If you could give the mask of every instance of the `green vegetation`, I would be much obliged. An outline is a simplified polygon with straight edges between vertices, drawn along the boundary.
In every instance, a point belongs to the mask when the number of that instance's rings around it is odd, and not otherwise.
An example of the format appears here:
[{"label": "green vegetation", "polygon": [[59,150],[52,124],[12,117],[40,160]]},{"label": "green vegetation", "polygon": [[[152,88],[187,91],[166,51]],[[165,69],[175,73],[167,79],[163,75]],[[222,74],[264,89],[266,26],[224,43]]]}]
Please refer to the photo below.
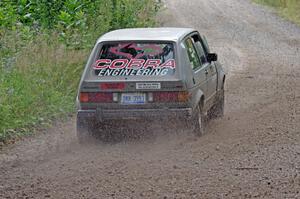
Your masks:
[{"label": "green vegetation", "polygon": [[0,144],[21,134],[29,133],[28,129],[33,126],[49,123],[51,119],[64,117],[74,111],[74,103],[78,84],[85,62],[93,44],[100,35],[110,30],[128,27],[143,27],[155,25],[154,16],[159,8],[155,0],[35,0],[5,0],[0,2]]},{"label": "green vegetation", "polygon": [[292,21],[300,25],[300,1],[298,0],[254,0],[255,2],[274,7],[278,10],[279,14]]}]

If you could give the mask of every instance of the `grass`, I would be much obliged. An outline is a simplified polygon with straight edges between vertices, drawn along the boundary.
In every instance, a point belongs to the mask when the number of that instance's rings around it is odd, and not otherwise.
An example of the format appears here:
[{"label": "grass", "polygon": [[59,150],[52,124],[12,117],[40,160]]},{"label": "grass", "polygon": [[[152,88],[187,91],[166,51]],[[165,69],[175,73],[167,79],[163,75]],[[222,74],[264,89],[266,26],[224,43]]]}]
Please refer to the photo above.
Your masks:
[{"label": "grass", "polygon": [[298,0],[254,0],[254,2],[273,7],[277,10],[280,15],[289,20],[299,25],[300,25],[300,1]]},{"label": "grass", "polygon": [[74,111],[74,102],[79,79],[88,54],[88,50],[76,50],[68,49],[57,40],[55,42],[55,36],[50,37],[49,40],[42,35],[25,46],[10,60],[6,62],[6,66],[1,68],[0,81],[0,142],[6,141],[13,137],[28,133],[25,129],[35,125],[42,125],[52,119],[62,117]]},{"label": "grass", "polygon": [[[0,29],[0,148],[3,143],[8,143],[18,138],[33,132],[34,127],[47,125],[53,120],[63,118],[75,112],[75,100],[77,89],[81,74],[92,47],[98,36],[112,29],[127,27],[146,27],[155,25],[154,17],[155,13],[148,7],[153,7],[153,0],[145,0],[146,4],[131,4],[132,1],[127,0],[129,12],[121,6],[119,12],[120,16],[116,22],[110,17],[105,18],[98,16],[105,21],[93,31],[89,33],[89,38],[88,45],[80,48],[68,45],[68,42],[62,41],[60,35],[54,31],[42,31],[36,34],[26,27],[14,30]],[[70,30],[71,38],[78,40],[83,39],[84,35],[74,30]],[[138,10],[140,14],[136,16],[134,10]]]}]

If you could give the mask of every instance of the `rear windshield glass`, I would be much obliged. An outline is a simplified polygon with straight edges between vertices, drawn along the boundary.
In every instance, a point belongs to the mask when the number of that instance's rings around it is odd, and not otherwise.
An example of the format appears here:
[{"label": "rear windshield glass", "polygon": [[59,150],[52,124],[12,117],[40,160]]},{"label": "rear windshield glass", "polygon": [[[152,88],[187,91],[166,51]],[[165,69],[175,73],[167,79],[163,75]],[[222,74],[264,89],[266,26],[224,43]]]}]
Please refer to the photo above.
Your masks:
[{"label": "rear windshield glass", "polygon": [[172,43],[157,43],[125,42],[120,43],[105,43],[101,48],[97,55],[97,58],[92,67],[93,67],[95,75],[100,77],[107,76],[162,76],[173,75],[175,74],[176,64],[174,56],[174,47]]}]

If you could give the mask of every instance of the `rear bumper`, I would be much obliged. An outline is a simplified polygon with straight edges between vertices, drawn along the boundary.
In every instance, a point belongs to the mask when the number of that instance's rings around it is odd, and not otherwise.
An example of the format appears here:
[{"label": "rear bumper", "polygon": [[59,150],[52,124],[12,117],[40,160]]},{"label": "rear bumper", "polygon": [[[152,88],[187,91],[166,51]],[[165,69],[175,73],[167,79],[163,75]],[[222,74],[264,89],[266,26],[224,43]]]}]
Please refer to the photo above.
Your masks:
[{"label": "rear bumper", "polygon": [[170,109],[128,109],[106,110],[99,110],[101,109],[93,110],[78,110],[77,115],[77,117],[85,119],[96,119],[97,121],[112,120],[116,120],[137,119],[135,120],[143,119],[147,119],[160,120],[166,118],[166,119],[173,118],[188,118],[192,116],[192,109],[190,108],[174,108]]}]

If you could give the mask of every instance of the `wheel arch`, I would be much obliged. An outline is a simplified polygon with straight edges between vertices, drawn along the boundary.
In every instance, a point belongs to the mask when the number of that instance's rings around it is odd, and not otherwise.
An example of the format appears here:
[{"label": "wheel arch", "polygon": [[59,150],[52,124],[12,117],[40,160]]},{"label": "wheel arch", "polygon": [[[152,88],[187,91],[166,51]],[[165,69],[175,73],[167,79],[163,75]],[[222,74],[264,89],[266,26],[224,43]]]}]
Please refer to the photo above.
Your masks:
[{"label": "wheel arch", "polygon": [[221,90],[222,89],[224,89],[226,77],[226,75],[224,73],[222,80]]},{"label": "wheel arch", "polygon": [[205,100],[205,96],[203,92],[201,92],[203,91],[199,89],[198,91],[197,89],[196,98],[196,103],[195,103],[193,108],[194,108],[198,105],[200,105],[202,109],[204,106]]}]

